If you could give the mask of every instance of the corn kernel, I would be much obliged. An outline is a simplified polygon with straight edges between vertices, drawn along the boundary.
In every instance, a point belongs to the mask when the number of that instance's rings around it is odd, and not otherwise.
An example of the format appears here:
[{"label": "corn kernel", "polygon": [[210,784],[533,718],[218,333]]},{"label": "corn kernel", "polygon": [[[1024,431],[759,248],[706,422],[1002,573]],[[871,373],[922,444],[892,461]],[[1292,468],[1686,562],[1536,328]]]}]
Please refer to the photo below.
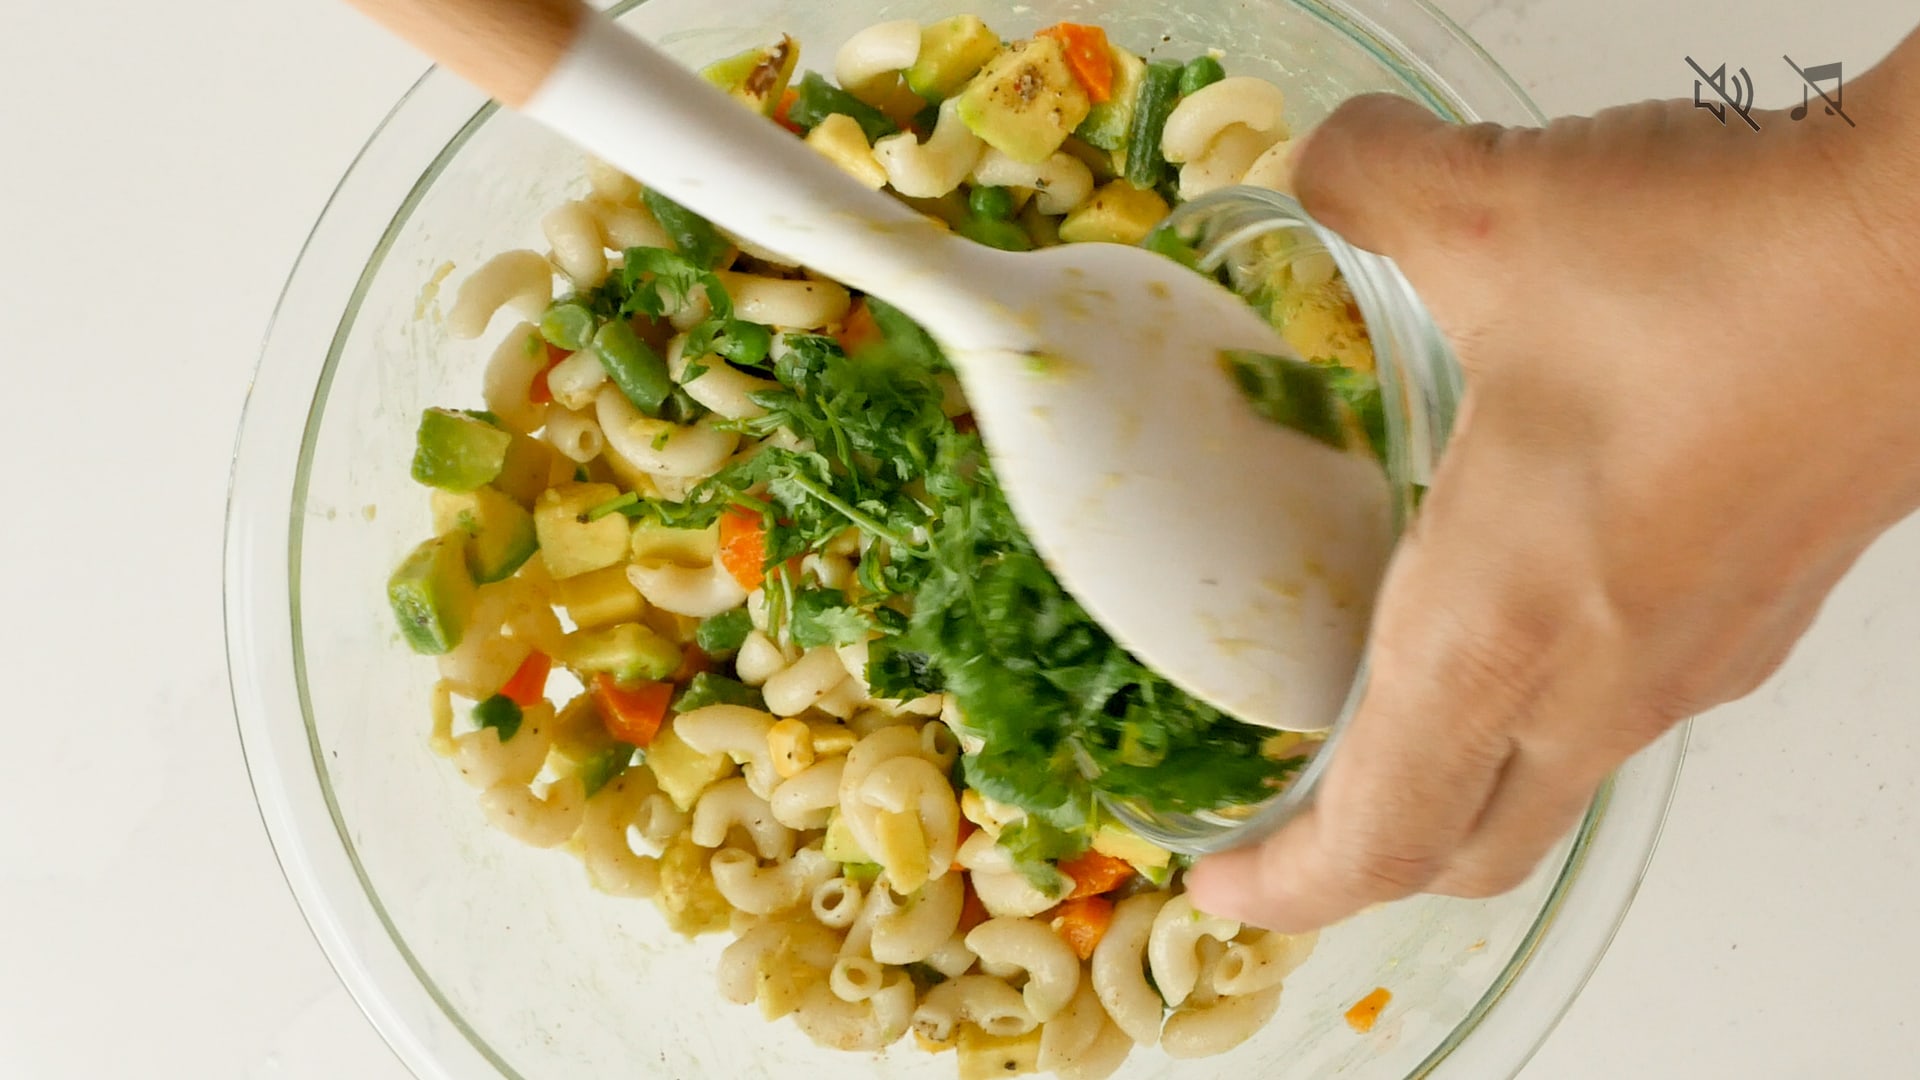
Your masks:
[{"label": "corn kernel", "polygon": [[768,734],[769,749],[776,773],[783,778],[793,777],[814,763],[816,754],[811,730],[805,721],[795,718],[787,718],[773,725]]},{"label": "corn kernel", "polygon": [[848,753],[857,741],[857,734],[845,724],[816,721],[808,724],[816,760]]}]

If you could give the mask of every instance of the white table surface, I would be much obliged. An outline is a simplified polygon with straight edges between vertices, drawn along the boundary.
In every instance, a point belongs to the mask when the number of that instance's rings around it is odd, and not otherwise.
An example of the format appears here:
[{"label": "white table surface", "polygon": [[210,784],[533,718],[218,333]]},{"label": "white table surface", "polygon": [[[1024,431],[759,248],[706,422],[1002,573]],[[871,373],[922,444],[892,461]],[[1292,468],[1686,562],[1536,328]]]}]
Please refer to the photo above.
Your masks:
[{"label": "white table surface", "polygon": [[[335,979],[280,877],[251,799],[226,691],[220,620],[221,519],[229,449],[260,336],[287,267],[338,174],[423,62],[325,0],[177,0],[129,5],[0,0],[0,327],[13,412],[0,429],[10,521],[0,528],[0,647],[10,746],[0,764],[0,1078],[404,1078],[405,1073]],[[1920,1075],[1920,1030],[1908,1018],[1920,945],[1920,880],[1915,863],[1920,745],[1911,724],[1920,677],[1920,526],[1908,526],[1869,556],[1776,684],[1701,723],[1664,845],[1613,952],[1525,1076],[1530,1080]],[[1914,23],[1913,1],[1449,0],[1444,2],[1552,113],[1692,91],[1682,56],[1752,68],[1766,105],[1788,100],[1778,56],[1865,68]]]}]

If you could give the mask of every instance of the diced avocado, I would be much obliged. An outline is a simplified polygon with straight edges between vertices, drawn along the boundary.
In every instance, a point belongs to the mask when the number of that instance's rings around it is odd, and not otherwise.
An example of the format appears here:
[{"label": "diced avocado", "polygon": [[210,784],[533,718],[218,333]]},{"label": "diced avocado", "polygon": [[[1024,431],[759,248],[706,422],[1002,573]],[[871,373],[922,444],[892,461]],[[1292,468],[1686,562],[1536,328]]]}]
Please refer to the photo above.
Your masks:
[{"label": "diced avocado", "polygon": [[766,116],[772,116],[790,83],[798,62],[800,52],[798,44],[790,37],[783,36],[781,41],[765,48],[753,49],[714,63],[702,71],[703,78],[726,92],[744,105]]},{"label": "diced avocado", "polygon": [[510,433],[483,419],[467,413],[438,408],[424,410],[416,435],[416,451],[412,466],[412,476],[417,482],[443,490],[462,492],[469,491],[491,482],[501,473],[512,438]]},{"label": "diced avocado", "polygon": [[502,580],[513,575],[537,550],[538,543],[532,515],[516,502],[492,487],[482,487],[468,493],[436,492],[432,499],[436,531],[443,533],[456,530],[466,533],[469,538],[465,546],[467,565],[475,581],[484,584]]},{"label": "diced avocado", "polygon": [[1139,871],[1167,868],[1171,862],[1171,853],[1155,845],[1122,826],[1109,823],[1101,826],[1093,838],[1092,848],[1102,854],[1125,861]]},{"label": "diced avocado", "polygon": [[739,681],[709,672],[698,672],[675,697],[671,704],[672,711],[679,714],[714,705],[739,705],[757,709],[764,708],[764,700],[759,690],[747,686]]},{"label": "diced avocado", "polygon": [[1099,189],[1089,201],[1069,214],[1060,225],[1059,234],[1063,241],[1075,243],[1103,242],[1138,245],[1170,214],[1170,208],[1164,199],[1154,191],[1139,189],[1121,179]]},{"label": "diced avocado", "polygon": [[1049,158],[1087,117],[1092,102],[1070,69],[1062,44],[1053,37],[1040,37],[1013,45],[990,62],[959,96],[959,118],[982,140],[1017,161],[1037,164]]},{"label": "diced avocado", "polygon": [[590,799],[625,770],[633,760],[635,748],[629,744],[617,742],[575,763],[575,774],[581,779],[586,796]]},{"label": "diced avocado", "polygon": [[1002,50],[1001,39],[976,15],[958,15],[924,28],[917,60],[906,72],[907,86],[922,97],[937,102],[953,95]]},{"label": "diced avocado", "polygon": [[875,863],[854,862],[842,864],[842,876],[850,882],[864,887],[872,884],[884,870],[880,865]]},{"label": "diced avocado", "polygon": [[861,847],[855,838],[845,817],[836,811],[829,820],[823,843],[823,853],[831,860],[842,863],[869,864],[874,861]]},{"label": "diced avocado", "polygon": [[505,456],[502,469],[491,485],[529,510],[533,508],[540,494],[549,484],[555,461],[558,457],[544,441],[522,434],[513,434]]},{"label": "diced avocado", "polygon": [[1093,147],[1107,151],[1119,150],[1126,143],[1135,108],[1147,71],[1147,63],[1126,48],[1110,47],[1113,59],[1114,79],[1111,100],[1092,105],[1087,117],[1076,130],[1075,134]]},{"label": "diced avocado", "polygon": [[[552,738],[552,753],[564,769],[580,769],[615,747],[628,745],[617,741],[607,730],[590,696],[582,694],[561,709],[551,726]],[[633,748],[627,746],[630,755]]]},{"label": "diced avocado", "polygon": [[655,899],[671,929],[688,937],[726,929],[732,909],[718,890],[707,868],[711,852],[695,844],[688,835],[682,834],[667,844],[660,858],[660,885]]},{"label": "diced avocado", "polygon": [[626,684],[661,680],[676,670],[682,661],[682,651],[678,646],[654,630],[639,623],[624,623],[593,630],[577,630],[562,638],[562,661],[577,672],[584,674],[607,674],[617,682]]},{"label": "diced avocado", "polygon": [[1022,1035],[991,1035],[973,1024],[959,1025],[956,1044],[958,1080],[993,1080],[1038,1072],[1042,1030],[1037,1026]]},{"label": "diced avocado", "polygon": [[660,730],[647,750],[646,765],[653,773],[661,789],[681,811],[690,811],[702,792],[728,774],[734,764],[725,753],[701,754],[682,741],[670,724]]},{"label": "diced avocado", "polygon": [[625,565],[615,564],[590,573],[580,575],[555,583],[555,599],[579,628],[590,629],[639,620],[647,611],[645,602],[628,577]]},{"label": "diced avocado", "polygon": [[474,603],[475,585],[468,571],[464,551],[465,533],[449,532],[415,547],[388,581],[389,600],[404,638],[413,650],[424,655],[442,655],[454,649],[461,640]]},{"label": "diced avocado", "polygon": [[557,580],[587,573],[627,560],[630,543],[630,527],[625,517],[614,513],[589,522],[587,512],[621,495],[617,485],[602,483],[573,483],[556,486],[543,492],[536,503],[534,518],[539,547],[548,571]]},{"label": "diced avocado", "polygon": [[806,143],[835,164],[841,170],[873,191],[886,187],[888,180],[885,168],[881,165],[858,121],[846,114],[834,113],[827,116],[806,135]]}]

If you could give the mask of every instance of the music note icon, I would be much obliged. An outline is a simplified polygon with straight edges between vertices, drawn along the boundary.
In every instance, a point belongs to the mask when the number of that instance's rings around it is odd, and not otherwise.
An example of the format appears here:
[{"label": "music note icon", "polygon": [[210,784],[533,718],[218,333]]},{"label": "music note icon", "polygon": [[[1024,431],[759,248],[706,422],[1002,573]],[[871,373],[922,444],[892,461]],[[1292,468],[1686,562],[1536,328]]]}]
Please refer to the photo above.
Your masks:
[{"label": "music note icon", "polygon": [[[1842,108],[1844,89],[1841,62],[1809,66],[1803,69],[1793,62],[1790,57],[1783,57],[1803,80],[1803,104],[1790,111],[1790,118],[1797,122],[1808,117],[1811,97],[1816,93],[1823,99],[1826,115],[1840,117],[1850,126],[1857,126]],[[1820,85],[1821,81],[1832,80],[1835,84],[1831,97]]]}]

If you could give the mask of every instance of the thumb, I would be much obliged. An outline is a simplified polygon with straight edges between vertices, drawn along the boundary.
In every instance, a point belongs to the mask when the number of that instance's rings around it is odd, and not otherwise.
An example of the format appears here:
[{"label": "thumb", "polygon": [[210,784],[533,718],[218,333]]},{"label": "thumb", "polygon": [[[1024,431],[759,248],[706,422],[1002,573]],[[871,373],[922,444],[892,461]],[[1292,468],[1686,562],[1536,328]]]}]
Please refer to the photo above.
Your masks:
[{"label": "thumb", "polygon": [[1308,214],[1358,247],[1404,260],[1426,241],[1456,229],[1480,234],[1489,229],[1503,171],[1488,166],[1505,141],[1506,130],[1493,125],[1464,126],[1450,123],[1409,99],[1379,92],[1349,99],[1308,135],[1294,159],[1293,188]]}]

